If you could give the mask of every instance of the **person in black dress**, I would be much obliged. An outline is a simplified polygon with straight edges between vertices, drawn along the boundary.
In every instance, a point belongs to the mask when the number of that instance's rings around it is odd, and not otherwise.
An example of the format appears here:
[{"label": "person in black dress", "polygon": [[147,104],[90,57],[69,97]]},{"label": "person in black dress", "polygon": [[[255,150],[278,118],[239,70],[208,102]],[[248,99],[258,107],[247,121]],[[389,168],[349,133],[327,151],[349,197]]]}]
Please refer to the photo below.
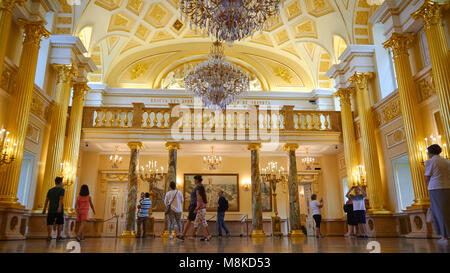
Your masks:
[{"label": "person in black dress", "polygon": [[354,216],[353,209],[352,199],[348,199],[346,203],[345,205],[344,203],[344,211],[346,212],[347,216],[348,231],[347,234],[344,235],[345,237],[356,236],[357,234],[356,230],[357,226],[357,222]]}]

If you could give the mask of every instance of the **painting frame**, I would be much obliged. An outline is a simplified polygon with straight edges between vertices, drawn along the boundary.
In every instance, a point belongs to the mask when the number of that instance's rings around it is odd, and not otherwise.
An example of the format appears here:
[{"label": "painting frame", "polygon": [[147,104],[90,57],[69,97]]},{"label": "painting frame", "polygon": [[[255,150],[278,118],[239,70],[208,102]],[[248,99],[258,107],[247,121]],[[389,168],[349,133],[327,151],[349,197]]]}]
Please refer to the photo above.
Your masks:
[{"label": "painting frame", "polygon": [[[235,194],[233,191],[234,198],[236,202],[230,201],[228,196],[227,200],[229,201],[229,208],[228,212],[240,212],[240,202],[239,173],[186,173],[182,175],[184,179],[183,184],[183,194],[185,202],[184,201],[183,208],[186,212],[189,206],[190,198],[190,193],[191,187],[186,183],[190,182],[189,177],[191,177],[193,182],[193,176],[198,175],[203,176],[203,184],[207,187],[205,178],[212,177],[233,177],[233,183],[229,184],[235,186]],[[207,212],[217,212],[217,206],[213,206],[211,207],[207,207]]]},{"label": "painting frame", "polygon": [[[270,182],[266,182],[262,176],[261,179],[261,187],[262,205],[262,211],[265,212],[273,212],[273,203],[272,188]],[[268,203],[268,207],[265,207],[264,198],[266,198],[269,200]],[[268,193],[266,193],[263,187],[264,184],[267,189],[268,189]]]}]

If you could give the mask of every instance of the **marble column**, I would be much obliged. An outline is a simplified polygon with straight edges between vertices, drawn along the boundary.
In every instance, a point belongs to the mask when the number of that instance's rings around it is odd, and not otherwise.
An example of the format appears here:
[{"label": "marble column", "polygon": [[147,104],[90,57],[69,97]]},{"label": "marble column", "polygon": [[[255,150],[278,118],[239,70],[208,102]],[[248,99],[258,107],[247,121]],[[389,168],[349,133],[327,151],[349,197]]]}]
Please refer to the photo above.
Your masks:
[{"label": "marble column", "polygon": [[143,147],[142,142],[129,142],[128,145],[131,151],[130,153],[129,174],[128,188],[126,216],[125,225],[125,229],[120,237],[125,238],[135,238],[136,234],[135,230],[136,226],[136,219],[137,201],[138,195],[137,191],[138,183],[138,174],[139,156],[139,152]]},{"label": "marble column", "polygon": [[288,143],[284,145],[284,150],[287,151],[289,160],[288,189],[289,193],[289,214],[290,232],[289,236],[294,237],[303,237],[305,236],[301,229],[301,220],[300,205],[298,185],[298,179],[297,168],[296,155],[295,153],[299,146],[295,143]]},{"label": "marble column", "polygon": [[23,4],[24,0],[0,0],[0,76],[2,75],[3,69],[4,59],[6,54],[6,50],[8,43],[8,39],[11,27],[12,20],[13,16],[13,11],[16,3]]},{"label": "marble column", "polygon": [[79,156],[82,120],[83,114],[83,108],[85,92],[89,90],[89,88],[85,82],[73,83],[73,90],[72,105],[70,113],[70,117],[68,127],[68,133],[64,148],[63,162],[67,164],[73,171],[72,175],[66,178],[66,190],[64,200],[64,208],[69,215],[74,213],[73,203],[77,169]]},{"label": "marble column", "polygon": [[411,69],[408,50],[414,40],[414,34],[407,34],[393,33],[391,37],[384,44],[384,48],[391,48],[393,52],[398,84],[398,90],[404,130],[408,150],[408,154],[414,192],[415,196],[414,203],[407,209],[413,209],[429,207],[430,203],[427,187],[424,177],[424,169],[421,162],[421,153],[420,148],[425,149],[424,137],[422,123],[417,95],[416,87]]},{"label": "marble column", "polygon": [[[176,183],[177,154],[177,150],[180,149],[180,144],[177,142],[168,142],[166,143],[166,147],[168,150],[168,158],[169,158],[168,162],[167,183],[165,191],[167,192],[168,190],[168,186],[171,181],[173,181]],[[165,216],[165,222],[164,227],[165,225],[164,231],[161,235],[162,238],[169,238],[170,235],[168,231],[168,223],[167,216]]]},{"label": "marble column", "polygon": [[15,154],[16,158],[14,162],[8,165],[2,167],[0,178],[0,207],[22,207],[17,201],[17,192],[24,150],[26,135],[31,108],[36,68],[41,38],[44,37],[49,38],[49,32],[46,30],[43,22],[19,21],[24,27],[25,36],[23,43],[23,47],[17,74],[14,91],[10,104],[10,110],[7,119],[7,128],[11,133],[12,138],[16,145]]},{"label": "marble column", "polygon": [[260,171],[259,156],[259,151],[261,147],[261,143],[252,143],[248,145],[248,150],[252,151],[251,152],[251,174],[252,196],[252,229],[251,238],[265,238],[266,236],[263,229],[262,204],[261,181]]},{"label": "marble column", "polygon": [[340,88],[335,94],[335,96],[340,98],[341,113],[342,129],[344,149],[346,169],[348,185],[354,185],[358,182],[354,180],[354,172],[356,171],[358,163],[357,154],[354,126],[353,116],[351,106],[351,99],[352,89]]},{"label": "marble column", "polygon": [[[58,64],[53,66],[54,69],[57,75],[56,96],[55,103],[53,107],[51,119],[51,126],[46,161],[42,190],[39,195],[40,196],[38,208],[41,208],[44,204],[47,192],[50,188],[54,187],[54,181],[57,176],[61,176],[61,165],[63,157],[65,136],[66,128],[68,107],[72,83],[72,79],[75,73],[75,70],[72,65],[60,65]],[[66,183],[66,178],[65,176],[64,183]]]},{"label": "marble column", "polygon": [[363,73],[357,72],[349,79],[356,87],[358,110],[360,121],[361,140],[368,191],[370,206],[369,213],[390,213],[384,207],[384,198],[382,190],[382,186],[381,175],[377,150],[374,120],[371,106],[369,98],[369,90],[368,81],[373,77],[373,73]]},{"label": "marble column", "polygon": [[449,154],[450,130],[450,52],[443,25],[442,15],[443,5],[439,3],[429,0],[425,0],[424,4],[415,12],[411,15],[416,19],[422,18],[427,39],[427,40],[435,87],[438,98],[440,110],[440,115],[444,132],[444,136],[447,144],[447,154]]}]

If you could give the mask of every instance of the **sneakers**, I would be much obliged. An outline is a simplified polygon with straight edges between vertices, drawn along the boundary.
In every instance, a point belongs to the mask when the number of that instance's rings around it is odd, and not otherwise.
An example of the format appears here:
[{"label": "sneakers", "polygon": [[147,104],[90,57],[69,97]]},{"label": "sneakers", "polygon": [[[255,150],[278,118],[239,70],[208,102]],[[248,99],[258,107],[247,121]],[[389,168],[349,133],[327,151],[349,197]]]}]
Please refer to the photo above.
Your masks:
[{"label": "sneakers", "polygon": [[46,240],[48,242],[50,242],[52,239],[52,237],[47,237]]},{"label": "sneakers", "polygon": [[64,239],[64,238],[60,236],[61,237],[57,237],[56,240],[57,241],[63,241]]},{"label": "sneakers", "polygon": [[445,238],[441,238],[439,241],[438,239],[438,243],[442,245],[448,245],[448,240]]},{"label": "sneakers", "polygon": [[227,232],[226,237],[231,237],[231,235],[232,234],[228,233]]}]

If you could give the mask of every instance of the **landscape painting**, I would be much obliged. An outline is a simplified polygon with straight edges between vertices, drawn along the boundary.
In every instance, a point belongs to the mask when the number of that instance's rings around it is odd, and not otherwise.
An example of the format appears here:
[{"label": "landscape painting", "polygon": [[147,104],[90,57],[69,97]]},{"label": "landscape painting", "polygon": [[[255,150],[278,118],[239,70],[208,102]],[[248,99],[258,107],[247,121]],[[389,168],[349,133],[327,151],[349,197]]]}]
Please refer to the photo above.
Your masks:
[{"label": "landscape painting", "polygon": [[[228,211],[235,212],[239,211],[239,174],[200,174],[203,178],[203,182],[202,182],[205,187],[207,198],[207,211],[212,212],[217,211],[218,203],[218,192],[223,189],[224,193],[224,197],[228,200],[229,206]],[[184,209],[187,210],[190,202],[190,194],[194,187],[194,176],[199,174],[185,174],[184,177],[184,194],[185,200]]]}]

